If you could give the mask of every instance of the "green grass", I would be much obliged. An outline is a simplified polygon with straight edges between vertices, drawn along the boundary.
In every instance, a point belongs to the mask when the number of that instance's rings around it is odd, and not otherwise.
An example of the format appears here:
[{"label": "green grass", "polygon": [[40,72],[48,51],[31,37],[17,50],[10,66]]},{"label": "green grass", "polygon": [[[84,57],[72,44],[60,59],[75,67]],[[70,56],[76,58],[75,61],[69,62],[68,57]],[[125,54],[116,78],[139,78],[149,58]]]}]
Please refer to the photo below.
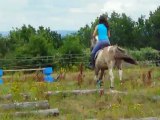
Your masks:
[{"label": "green grass", "polygon": [[[130,118],[153,117],[160,117],[160,112],[159,108],[160,106],[160,102],[156,102],[151,99],[154,96],[160,95],[160,68],[152,67],[132,67],[128,68],[124,68],[123,75],[124,84],[121,85],[118,78],[118,72],[114,70],[115,80],[115,90],[126,91],[129,93],[126,95],[114,94],[110,95],[106,94],[101,97],[98,93],[87,95],[75,95],[67,94],[69,95],[60,94],[52,96],[46,98],[43,94],[43,92],[50,91],[55,91],[59,90],[61,91],[65,90],[84,89],[96,89],[93,78],[94,76],[93,71],[84,70],[84,77],[81,86],[78,86],[77,82],[77,78],[78,72],[66,72],[66,78],[54,83],[36,82],[31,78],[24,81],[20,81],[17,76],[13,82],[6,82],[0,86],[0,96],[5,95],[9,93],[13,93],[13,100],[3,101],[2,99],[0,103],[20,102],[24,101],[23,97],[18,93],[28,93],[32,97],[27,101],[32,101],[48,99],[51,106],[51,108],[58,108],[60,112],[60,115],[56,117],[49,117],[45,118],[42,116],[31,116],[19,117],[9,116],[8,113],[16,111],[6,111],[0,110],[0,112],[7,114],[2,116],[1,115],[1,119],[8,120],[12,119],[19,120],[44,120],[42,119],[49,120],[76,120],[95,119],[102,120],[111,119],[115,120],[121,118]],[[144,85],[142,75],[148,73],[146,72],[152,69],[152,85]],[[107,72],[104,79],[104,87],[106,91],[109,90],[110,83]],[[57,72],[53,75],[56,76]]]}]

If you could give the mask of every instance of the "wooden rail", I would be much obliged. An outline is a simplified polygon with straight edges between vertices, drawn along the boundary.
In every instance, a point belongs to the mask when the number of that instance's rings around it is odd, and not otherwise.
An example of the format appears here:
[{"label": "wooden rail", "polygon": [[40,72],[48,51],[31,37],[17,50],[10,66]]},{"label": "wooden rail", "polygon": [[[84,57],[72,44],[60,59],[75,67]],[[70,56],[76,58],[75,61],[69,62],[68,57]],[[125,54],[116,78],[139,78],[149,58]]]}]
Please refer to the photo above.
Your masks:
[{"label": "wooden rail", "polygon": [[43,70],[45,68],[37,68],[33,69],[22,69],[10,70],[2,70],[5,72],[12,72],[25,71],[34,71]]}]

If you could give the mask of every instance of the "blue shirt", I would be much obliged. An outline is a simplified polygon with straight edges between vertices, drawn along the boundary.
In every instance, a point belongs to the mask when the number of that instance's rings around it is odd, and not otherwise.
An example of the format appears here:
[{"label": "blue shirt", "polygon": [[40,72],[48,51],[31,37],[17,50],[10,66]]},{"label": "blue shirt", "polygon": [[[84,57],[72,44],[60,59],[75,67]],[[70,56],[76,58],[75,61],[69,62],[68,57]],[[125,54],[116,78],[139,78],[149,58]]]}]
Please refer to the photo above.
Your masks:
[{"label": "blue shirt", "polygon": [[97,30],[98,32],[98,37],[99,41],[108,40],[109,40],[108,37],[108,31],[107,27],[103,24],[98,24]]}]

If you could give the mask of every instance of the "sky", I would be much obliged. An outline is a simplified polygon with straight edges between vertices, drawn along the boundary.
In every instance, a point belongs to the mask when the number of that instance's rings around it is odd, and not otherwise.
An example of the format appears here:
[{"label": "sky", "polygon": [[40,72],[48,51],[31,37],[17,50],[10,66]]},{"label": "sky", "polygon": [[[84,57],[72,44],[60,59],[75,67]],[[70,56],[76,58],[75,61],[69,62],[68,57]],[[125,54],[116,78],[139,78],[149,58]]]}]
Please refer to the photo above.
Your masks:
[{"label": "sky", "polygon": [[22,25],[29,25],[29,24],[35,28],[37,28],[40,26],[48,27],[52,30],[77,30],[81,28],[79,27],[83,27],[87,24],[91,25],[89,24],[92,22],[100,15],[106,12],[110,15],[113,11],[117,12],[118,13],[124,13],[128,16],[129,16],[134,20],[135,20],[142,15],[145,15],[147,19],[150,11],[154,12],[160,4],[160,0],[0,0],[0,31],[9,31],[17,27],[18,28],[22,27]]}]

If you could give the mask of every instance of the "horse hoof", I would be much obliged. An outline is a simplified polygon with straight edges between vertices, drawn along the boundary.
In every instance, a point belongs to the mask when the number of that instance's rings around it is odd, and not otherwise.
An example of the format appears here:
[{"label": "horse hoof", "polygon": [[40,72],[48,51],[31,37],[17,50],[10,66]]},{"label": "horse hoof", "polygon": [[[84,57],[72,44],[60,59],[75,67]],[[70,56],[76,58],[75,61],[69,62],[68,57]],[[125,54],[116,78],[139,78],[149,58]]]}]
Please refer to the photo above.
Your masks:
[{"label": "horse hoof", "polygon": [[97,80],[96,83],[97,83],[97,87],[100,88],[103,86],[103,81],[101,80]]}]

